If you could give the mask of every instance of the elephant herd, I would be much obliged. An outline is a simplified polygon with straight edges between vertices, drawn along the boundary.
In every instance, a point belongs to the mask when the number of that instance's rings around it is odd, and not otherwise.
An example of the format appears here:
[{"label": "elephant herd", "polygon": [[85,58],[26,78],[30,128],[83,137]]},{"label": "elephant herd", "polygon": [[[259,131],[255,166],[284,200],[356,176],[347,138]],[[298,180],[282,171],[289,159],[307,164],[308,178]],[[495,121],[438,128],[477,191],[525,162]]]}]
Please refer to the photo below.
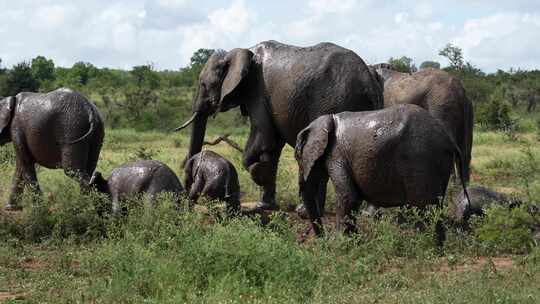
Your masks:
[{"label": "elephant herd", "polygon": [[[146,193],[150,199],[159,192],[186,193],[193,204],[201,195],[225,201],[229,212],[240,211],[240,187],[236,170],[230,162],[212,151],[201,151],[209,116],[237,107],[250,119],[250,131],[243,157],[243,165],[249,172],[254,182],[262,188],[262,195],[255,210],[278,210],[276,199],[276,177],[280,155],[285,143],[294,147],[299,170],[299,186],[302,203],[298,210],[308,216],[316,233],[321,235],[327,183],[330,178],[336,190],[336,226],[339,231],[352,232],[355,228],[352,216],[363,200],[376,207],[440,205],[445,195],[451,174],[455,173],[467,194],[465,186],[469,178],[473,130],[473,113],[471,104],[460,81],[442,70],[426,69],[412,74],[398,73],[385,64],[369,66],[354,52],[329,42],[309,47],[298,47],[267,40],[248,49],[243,48],[214,52],[200,73],[197,91],[193,101],[192,117],[175,131],[191,126],[191,135],[187,155],[184,160],[185,190],[174,172],[162,162],[143,160],[125,164],[113,170],[107,179],[95,171],[104,137],[104,125],[97,108],[79,93],[63,88],[47,93],[23,93],[0,100],[0,145],[12,141],[16,152],[16,170],[6,210],[20,209],[20,195],[26,186],[39,193],[35,164],[50,168],[61,168],[70,176],[78,178],[83,192],[94,188],[109,195],[113,213],[124,212],[121,201],[129,195]],[[462,210],[471,210],[468,198]]]}]

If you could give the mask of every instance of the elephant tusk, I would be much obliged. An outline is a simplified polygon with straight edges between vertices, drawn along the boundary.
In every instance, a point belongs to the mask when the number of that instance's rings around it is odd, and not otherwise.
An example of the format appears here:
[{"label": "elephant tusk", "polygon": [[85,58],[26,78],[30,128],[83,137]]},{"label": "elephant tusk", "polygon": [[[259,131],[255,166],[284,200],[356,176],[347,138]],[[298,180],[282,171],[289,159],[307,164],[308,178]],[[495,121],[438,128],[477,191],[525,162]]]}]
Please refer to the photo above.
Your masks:
[{"label": "elephant tusk", "polygon": [[198,112],[195,112],[189,120],[182,125],[178,127],[173,130],[172,131],[176,132],[181,130],[188,126],[194,121],[198,114]]}]

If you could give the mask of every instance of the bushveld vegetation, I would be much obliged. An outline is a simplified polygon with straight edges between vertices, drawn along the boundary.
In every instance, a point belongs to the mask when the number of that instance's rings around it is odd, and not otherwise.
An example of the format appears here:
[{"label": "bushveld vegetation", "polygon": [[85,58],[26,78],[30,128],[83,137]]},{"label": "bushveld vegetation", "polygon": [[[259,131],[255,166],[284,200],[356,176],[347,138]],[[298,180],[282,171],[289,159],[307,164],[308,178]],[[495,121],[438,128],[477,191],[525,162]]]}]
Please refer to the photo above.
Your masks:
[{"label": "bushveld vegetation", "polygon": [[[459,54],[450,53],[457,62],[446,69],[462,78],[475,105],[477,122],[474,139],[471,183],[483,185],[519,197],[525,204],[513,210],[499,207],[489,209],[485,218],[475,218],[470,232],[465,232],[447,218],[448,238],[442,250],[435,246],[433,239],[435,217],[445,215],[433,210],[426,215],[403,209],[387,210],[379,219],[358,215],[359,234],[349,237],[329,233],[323,238],[298,241],[308,224],[286,210],[298,202],[297,167],[291,146],[284,149],[278,173],[278,201],[283,211],[264,217],[226,218],[213,201],[203,202],[205,208],[177,211],[168,196],[161,197],[157,208],[149,208],[134,200],[128,217],[121,219],[99,217],[96,211],[107,202],[99,194],[80,195],[77,184],[61,171],[37,168],[43,196],[24,195],[24,210],[19,213],[0,213],[0,299],[12,303],[139,303],[407,303],[540,303],[540,240],[535,234],[540,225],[540,215],[529,210],[540,201],[540,117],[535,107],[529,107],[529,90],[540,84],[540,72],[510,71],[486,75],[461,59]],[[196,77],[209,51],[201,51],[193,58],[191,66],[178,71],[154,71],[151,66],[134,67],[131,72],[96,68],[84,63],[68,69],[53,67],[53,77],[36,76],[33,62],[27,66],[39,84],[33,89],[46,91],[64,85],[80,90],[95,100],[105,117],[108,127],[98,168],[106,177],[113,168],[129,160],[148,158],[164,161],[180,175],[180,164],[187,151],[188,133],[165,133],[188,116]],[[237,110],[216,115],[209,125],[208,140],[226,133],[243,146],[249,130]],[[260,191],[242,168],[240,152],[221,144],[210,148],[228,158],[238,169],[244,202],[255,201]],[[0,147],[0,203],[7,201],[14,165],[14,153],[11,145]],[[6,90],[6,78],[12,77],[14,68],[0,75],[0,88]],[[329,214],[325,220],[332,221],[333,190],[329,189]],[[425,221],[428,228],[418,231],[415,227],[416,218]],[[446,201],[461,188],[451,185]],[[51,65],[46,58],[35,61]]]}]

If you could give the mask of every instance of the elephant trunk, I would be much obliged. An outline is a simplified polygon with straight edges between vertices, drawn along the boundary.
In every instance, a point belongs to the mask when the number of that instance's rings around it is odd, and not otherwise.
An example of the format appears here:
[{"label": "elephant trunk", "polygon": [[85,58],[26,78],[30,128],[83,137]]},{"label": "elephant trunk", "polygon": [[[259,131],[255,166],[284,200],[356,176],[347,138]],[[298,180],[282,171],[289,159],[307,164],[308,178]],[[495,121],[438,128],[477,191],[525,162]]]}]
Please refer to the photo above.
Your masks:
[{"label": "elephant trunk", "polygon": [[194,117],[192,124],[192,129],[188,154],[184,160],[182,165],[184,165],[186,161],[196,154],[200,152],[202,148],[205,134],[208,117],[207,115],[199,112],[200,113]]}]

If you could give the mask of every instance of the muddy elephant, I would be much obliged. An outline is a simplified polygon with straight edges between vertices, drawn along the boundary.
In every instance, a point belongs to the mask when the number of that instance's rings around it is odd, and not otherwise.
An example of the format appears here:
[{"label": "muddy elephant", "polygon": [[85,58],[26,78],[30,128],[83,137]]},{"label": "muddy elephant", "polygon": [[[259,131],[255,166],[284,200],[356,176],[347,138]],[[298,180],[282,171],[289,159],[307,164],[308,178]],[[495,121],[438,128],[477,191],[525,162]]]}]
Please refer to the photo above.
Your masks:
[{"label": "muddy elephant", "polygon": [[[355,228],[353,214],[364,200],[378,207],[393,207],[405,205],[424,207],[429,204],[440,204],[445,194],[455,157],[461,160],[461,153],[456,145],[443,128],[427,111],[415,105],[405,104],[390,107],[382,110],[363,112],[345,112],[337,114],[321,116],[299,133],[295,150],[295,156],[299,166],[299,181],[300,193],[309,215],[316,235],[322,234],[322,211],[324,207],[326,186],[329,176],[334,186],[337,198],[336,207],[336,227],[338,231],[353,232]],[[438,223],[438,239],[441,244],[444,239],[442,224]]]},{"label": "muddy elephant", "polygon": [[127,199],[145,195],[149,203],[153,203],[157,194],[162,193],[173,193],[176,206],[180,206],[182,193],[183,194],[184,190],[176,174],[168,166],[161,162],[154,160],[141,160],[130,162],[113,169],[108,179],[104,179],[100,172],[95,172],[89,184],[100,192],[106,194],[112,203],[112,211],[114,215],[126,214],[126,206],[122,206],[122,202]]},{"label": "muddy elephant", "polygon": [[[468,183],[469,182],[474,120],[472,104],[466,95],[465,90],[460,80],[446,72],[438,69],[429,68],[410,74],[396,71],[388,64],[377,64],[370,67],[371,72],[378,75],[378,79],[384,90],[384,101],[385,107],[401,104],[415,104],[425,109],[442,124],[462,152],[465,164],[463,175]],[[460,171],[460,166],[456,163],[456,169]]]},{"label": "muddy elephant", "polygon": [[217,199],[225,202],[227,211],[231,213],[240,211],[240,186],[237,172],[233,164],[223,157],[215,152],[206,150],[196,154],[187,161],[184,169],[185,175],[185,185],[191,205],[195,203],[201,195],[211,199]]},{"label": "muddy elephant", "polygon": [[251,130],[247,141],[242,164],[250,173],[255,183],[262,187],[262,195],[256,209],[277,209],[276,198],[276,175],[279,158],[285,143],[294,146],[298,132],[319,116],[344,111],[362,111],[383,108],[382,90],[362,59],[352,51],[330,43],[323,43],[308,47],[298,47],[284,44],[274,41],[266,41],[247,49],[241,47],[228,52],[218,51],[211,56],[200,74],[198,90],[193,103],[191,118],[176,131],[192,123],[191,140],[187,159],[201,151],[208,117],[217,112],[239,107],[242,114],[249,117]]},{"label": "muddy elephant", "polygon": [[62,88],[48,93],[33,93],[23,92],[15,96],[5,98],[0,101],[0,146],[12,141],[16,154],[16,168],[9,199],[5,208],[9,210],[16,210],[20,209],[19,199],[26,186],[30,186],[36,193],[41,193],[36,175],[36,164],[52,169],[62,167],[67,175],[78,179],[83,190],[87,190],[88,182],[97,164],[104,136],[104,128],[102,118],[96,106],[79,93],[66,88]]},{"label": "muddy elephant", "polygon": [[502,205],[511,208],[518,207],[521,203],[521,201],[515,198],[510,197],[502,193],[497,192],[481,186],[474,186],[470,187],[467,187],[467,192],[469,196],[469,201],[466,196],[463,190],[453,198],[453,212],[452,216],[455,221],[466,227],[468,227],[470,217],[474,215],[479,216],[484,216],[485,209],[493,205]]}]

